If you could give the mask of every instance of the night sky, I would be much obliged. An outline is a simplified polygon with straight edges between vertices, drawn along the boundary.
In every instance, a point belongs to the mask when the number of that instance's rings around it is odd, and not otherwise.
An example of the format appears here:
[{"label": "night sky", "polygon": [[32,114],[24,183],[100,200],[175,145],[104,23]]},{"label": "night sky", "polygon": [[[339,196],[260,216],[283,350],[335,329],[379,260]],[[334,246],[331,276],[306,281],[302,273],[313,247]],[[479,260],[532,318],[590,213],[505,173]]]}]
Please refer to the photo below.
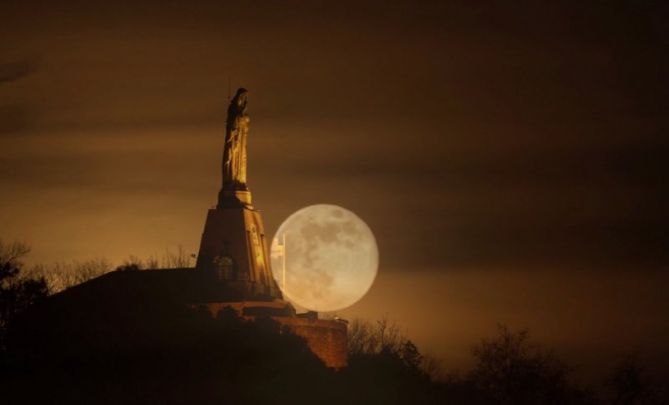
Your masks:
[{"label": "night sky", "polygon": [[30,264],[104,257],[117,265],[130,255],[145,257],[181,247],[196,253],[207,209],[214,205],[220,181],[220,163],[228,93],[241,86],[250,90],[249,184],[270,236],[294,210],[316,203],[338,204],[355,212],[368,223],[378,239],[381,263],[378,280],[366,298],[341,315],[374,319],[386,314],[403,326],[421,348],[442,358],[447,367],[467,365],[467,346],[495,330],[496,321],[523,328],[576,362],[583,373],[633,353],[658,366],[669,363],[669,231],[669,136],[669,13],[654,2],[513,2],[513,6],[470,1],[204,2],[40,2],[23,0],[0,3],[0,238],[27,241],[32,247]]}]

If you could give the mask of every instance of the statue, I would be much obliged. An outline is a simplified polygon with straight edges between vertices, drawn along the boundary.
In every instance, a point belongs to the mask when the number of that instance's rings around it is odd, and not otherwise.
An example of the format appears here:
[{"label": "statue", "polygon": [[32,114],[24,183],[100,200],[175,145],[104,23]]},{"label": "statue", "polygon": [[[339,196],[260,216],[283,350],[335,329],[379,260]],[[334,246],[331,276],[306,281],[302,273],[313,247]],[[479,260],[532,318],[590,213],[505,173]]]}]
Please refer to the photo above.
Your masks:
[{"label": "statue", "polygon": [[227,113],[226,129],[222,163],[222,186],[219,192],[217,206],[208,211],[196,264],[196,268],[222,282],[233,282],[237,284],[227,291],[235,291],[233,296],[264,297],[281,298],[281,293],[273,278],[268,257],[268,245],[260,213],[252,206],[252,196],[246,184],[247,156],[247,141],[250,120],[246,110],[248,91],[240,87],[230,102]]},{"label": "statue", "polygon": [[239,88],[230,103],[227,114],[226,131],[222,167],[222,191],[226,192],[243,191],[248,191],[246,183],[247,151],[247,140],[250,119],[246,112],[247,100],[247,90],[243,88]]}]

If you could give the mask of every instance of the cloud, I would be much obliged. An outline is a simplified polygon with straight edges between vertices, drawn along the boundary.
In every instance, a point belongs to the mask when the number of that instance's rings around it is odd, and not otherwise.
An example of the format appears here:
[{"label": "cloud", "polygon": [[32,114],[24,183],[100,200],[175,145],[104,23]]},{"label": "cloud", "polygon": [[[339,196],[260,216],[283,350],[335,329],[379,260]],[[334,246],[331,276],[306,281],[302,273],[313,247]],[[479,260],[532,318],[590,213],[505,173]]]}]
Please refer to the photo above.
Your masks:
[{"label": "cloud", "polygon": [[[25,131],[35,120],[35,105],[20,101],[6,101],[0,104],[0,136]],[[6,100],[10,100],[14,97],[7,97],[6,88],[1,87],[25,78],[35,73],[38,69],[38,64],[36,60],[26,59],[16,62],[0,62],[0,94]]]},{"label": "cloud", "polygon": [[22,60],[24,61],[9,63],[0,63],[0,84],[6,83],[13,82],[28,76],[33,73],[37,70],[37,65],[35,61],[27,60]]},{"label": "cloud", "polygon": [[12,103],[8,104],[0,105],[0,136],[4,135],[20,133],[31,127],[36,118],[35,110],[27,105],[25,104]]},{"label": "cloud", "polygon": [[[336,202],[357,212],[368,222],[379,239],[383,265],[485,265],[498,262],[562,261],[633,262],[637,256],[664,263],[662,230],[668,222],[661,209],[667,205],[667,146],[663,131],[667,119],[643,107],[659,98],[662,90],[649,90],[667,63],[661,37],[653,37],[647,9],[632,13],[624,7],[553,5],[476,6],[438,2],[417,7],[407,1],[381,7],[373,1],[350,7],[344,4],[250,7],[244,3],[225,5],[212,1],[199,8],[177,5],[115,3],[100,14],[99,6],[75,8],[65,16],[59,7],[23,4],[9,10],[10,23],[0,27],[20,53],[39,52],[47,63],[33,79],[11,85],[35,71],[34,63],[6,63],[0,68],[6,105],[0,103],[0,132],[26,134],[22,149],[11,143],[2,144],[0,182],[5,187],[109,192],[107,199],[142,191],[147,199],[164,200],[166,190],[199,202],[215,196],[228,78],[251,89],[250,183],[268,224],[277,224],[295,209],[317,202]],[[193,140],[198,126],[206,127],[210,138]],[[79,138],[68,141],[66,133],[79,133]],[[45,135],[37,142],[28,131]]]}]

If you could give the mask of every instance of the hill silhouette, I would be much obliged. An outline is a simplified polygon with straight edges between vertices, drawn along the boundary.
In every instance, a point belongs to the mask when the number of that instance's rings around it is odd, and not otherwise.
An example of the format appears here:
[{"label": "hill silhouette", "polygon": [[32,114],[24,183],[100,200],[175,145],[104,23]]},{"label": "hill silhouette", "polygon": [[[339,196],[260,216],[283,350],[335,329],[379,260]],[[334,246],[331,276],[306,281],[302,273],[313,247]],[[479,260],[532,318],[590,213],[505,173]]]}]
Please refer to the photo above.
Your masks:
[{"label": "hill silhouette", "polygon": [[[432,402],[427,394],[431,385],[428,377],[404,361],[399,353],[387,352],[356,358],[350,368],[338,371],[328,368],[311,352],[303,338],[294,335],[267,316],[258,316],[253,320],[240,318],[234,310],[222,310],[215,319],[204,306],[192,305],[192,290],[203,283],[192,277],[193,270],[176,269],[155,271],[120,270],[109,273],[50,296],[44,291],[28,305],[12,314],[3,333],[4,348],[0,354],[1,398],[13,403],[203,403],[305,403]],[[7,265],[13,269],[9,277],[15,287],[29,282],[45,285],[43,281],[19,279],[20,263],[14,262]]]},{"label": "hill silhouette", "polygon": [[650,404],[666,404],[666,394],[633,359],[626,359],[610,374],[608,394],[596,395],[590,388],[576,384],[570,373],[571,369],[548,350],[531,342],[527,331],[513,332],[501,324],[497,335],[473,346],[474,368],[468,372],[438,380],[426,366],[426,359],[412,342],[400,333],[395,325],[384,319],[375,323],[354,321],[349,326],[349,366],[339,370],[328,369],[311,351],[305,341],[266,316],[258,316],[251,320],[241,317],[232,309],[221,311],[215,319],[204,306],[184,304],[191,300],[189,282],[199,283],[183,270],[146,271],[118,270],[49,296],[45,280],[21,278],[22,265],[17,258],[26,251],[17,244],[8,249],[0,244],[0,403],[16,404],[29,403],[133,404],[138,403],[191,404],[263,404],[267,403],[322,404]]}]

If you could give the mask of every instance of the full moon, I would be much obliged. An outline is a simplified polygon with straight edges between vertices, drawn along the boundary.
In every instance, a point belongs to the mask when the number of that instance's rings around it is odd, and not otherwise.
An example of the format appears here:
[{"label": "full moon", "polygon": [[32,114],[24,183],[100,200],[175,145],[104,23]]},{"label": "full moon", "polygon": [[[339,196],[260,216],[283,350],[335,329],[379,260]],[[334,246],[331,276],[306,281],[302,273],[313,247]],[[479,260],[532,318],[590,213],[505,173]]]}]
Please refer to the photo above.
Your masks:
[{"label": "full moon", "polygon": [[365,222],[352,212],[336,205],[320,204],[302,208],[288,217],[279,228],[272,242],[271,251],[272,273],[285,297],[299,306],[316,311],[336,311],[350,306],[363,297],[371,286],[377,274],[378,262],[378,249],[374,235]]}]

